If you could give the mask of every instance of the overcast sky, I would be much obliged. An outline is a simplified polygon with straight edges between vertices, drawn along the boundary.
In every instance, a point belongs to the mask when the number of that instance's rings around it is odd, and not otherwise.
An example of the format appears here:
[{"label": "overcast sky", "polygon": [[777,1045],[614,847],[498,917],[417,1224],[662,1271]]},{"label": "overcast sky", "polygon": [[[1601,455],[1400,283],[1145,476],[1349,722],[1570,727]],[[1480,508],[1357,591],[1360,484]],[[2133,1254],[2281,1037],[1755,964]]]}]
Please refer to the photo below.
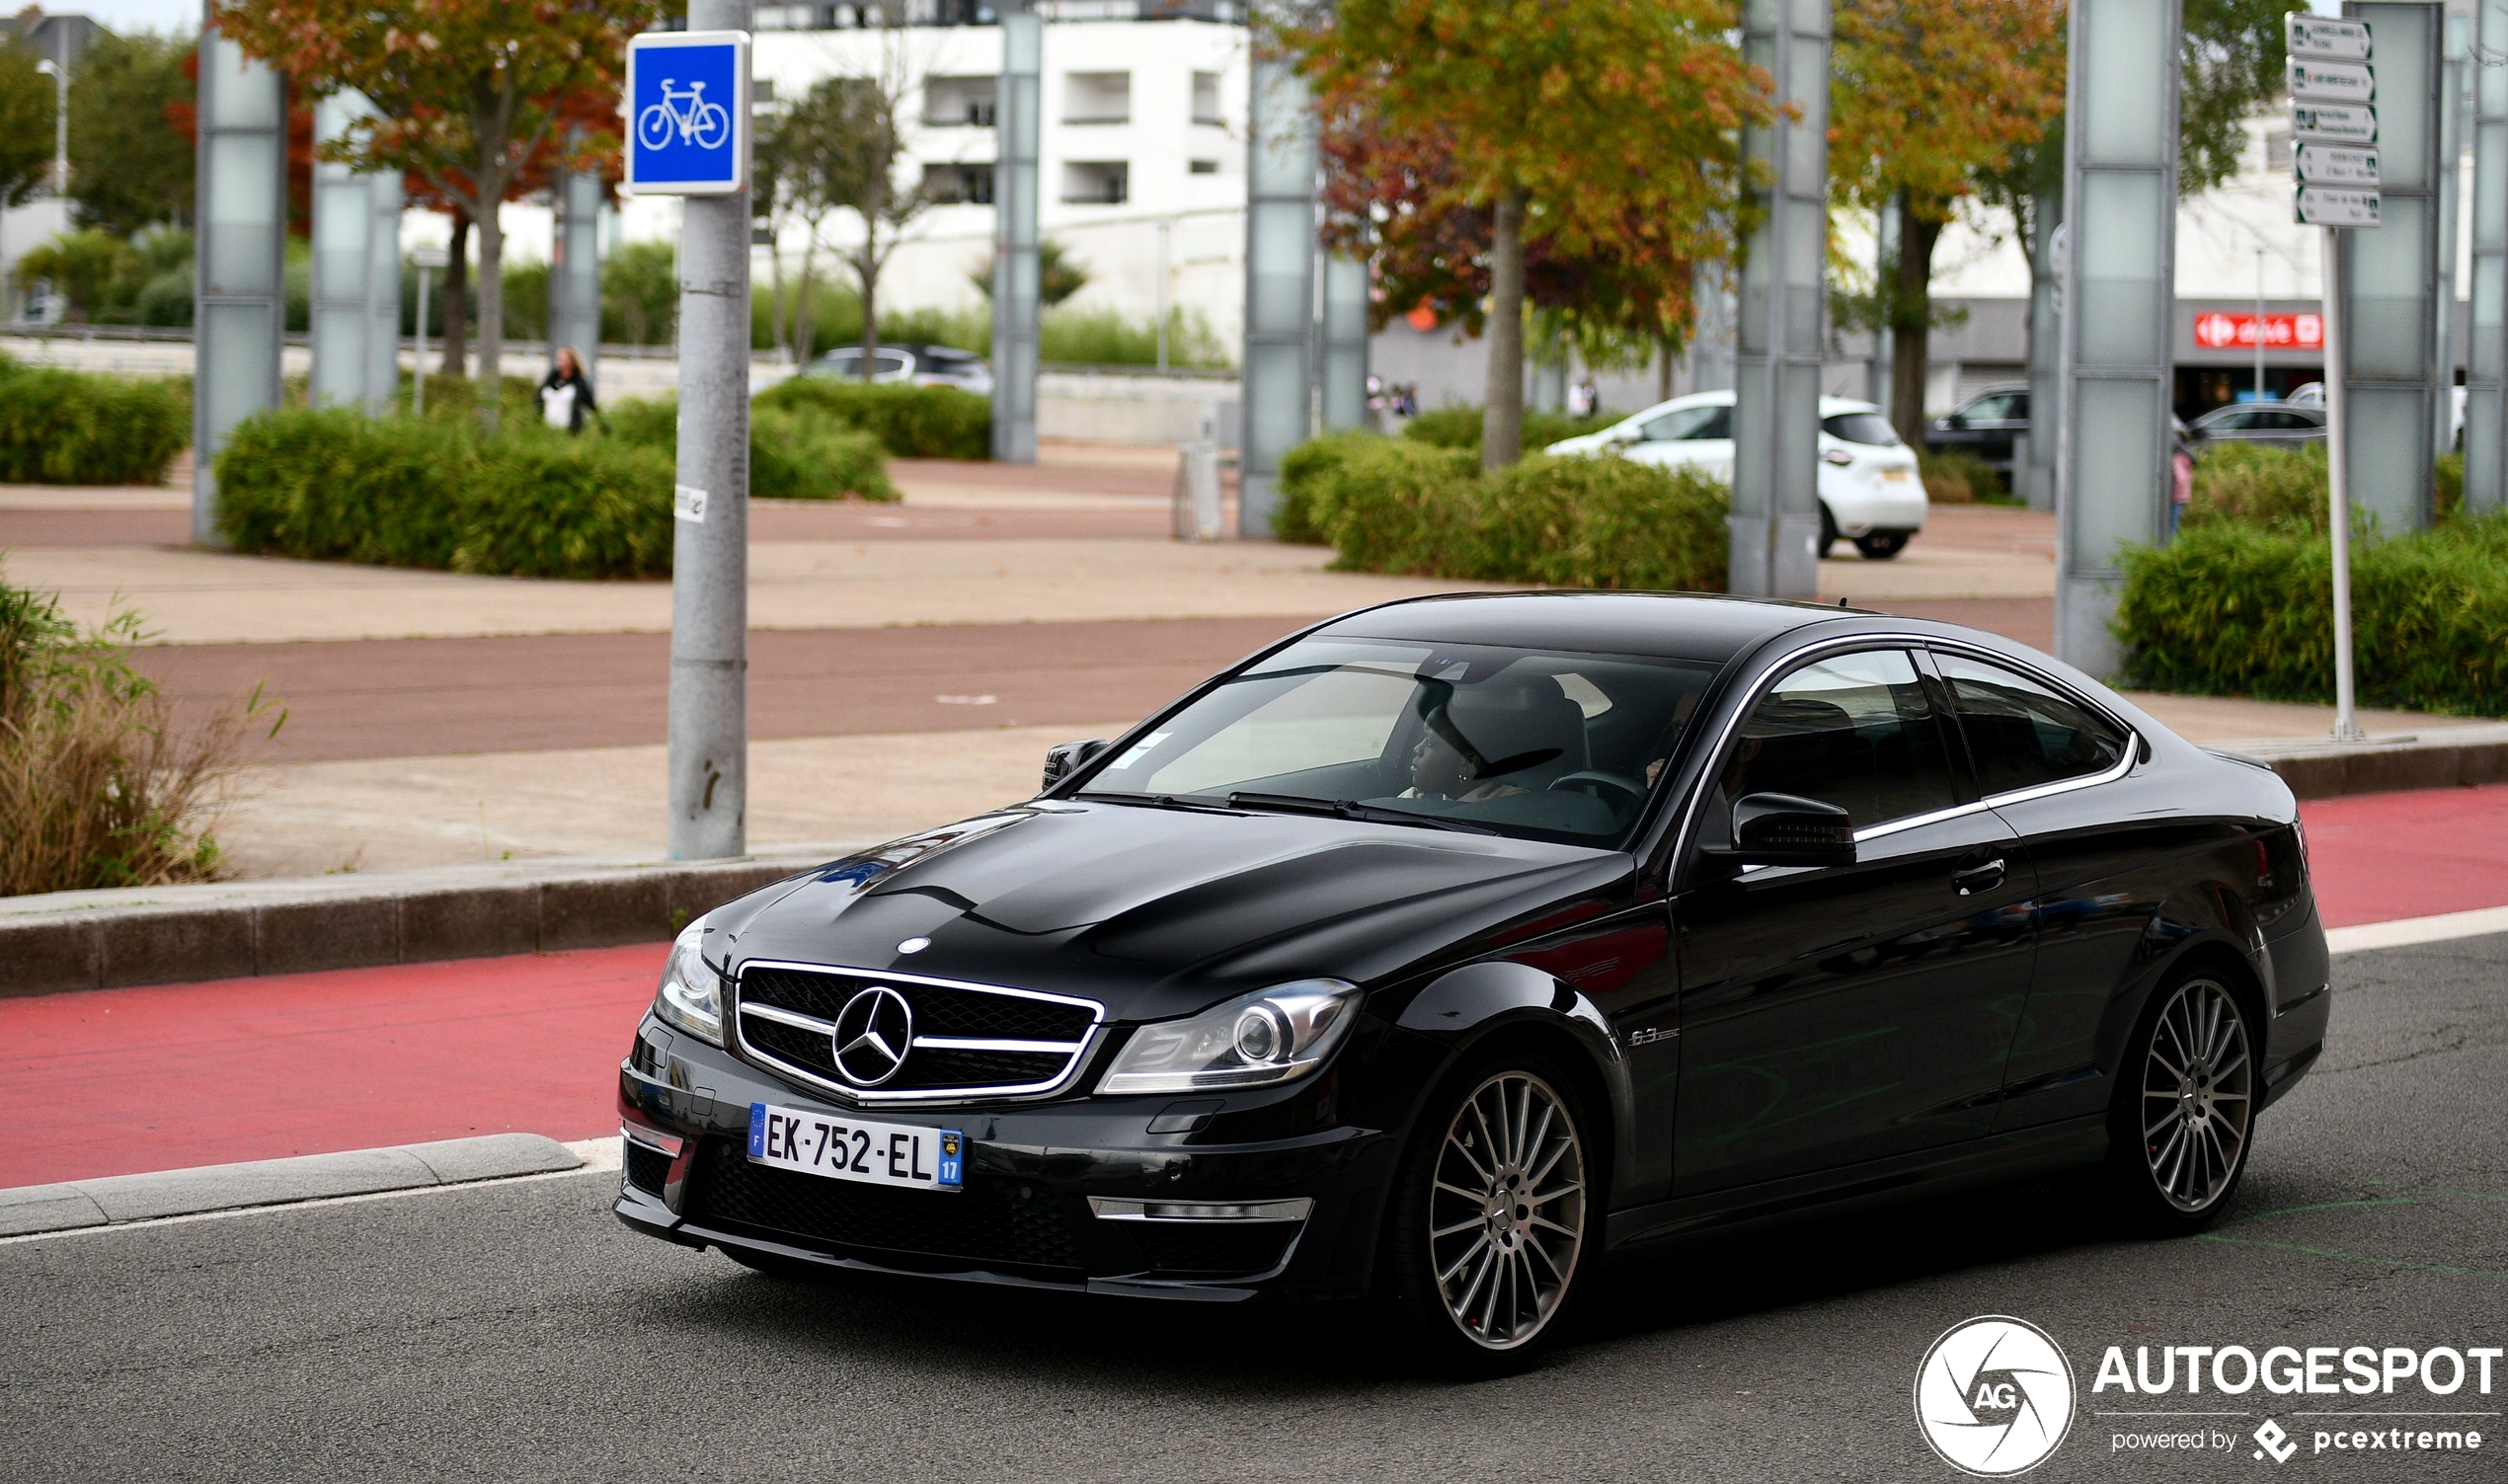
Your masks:
[{"label": "overcast sky", "polygon": [[196,31],[202,14],[201,0],[83,0],[44,7],[52,14],[84,14],[115,32],[144,31],[189,33]]}]

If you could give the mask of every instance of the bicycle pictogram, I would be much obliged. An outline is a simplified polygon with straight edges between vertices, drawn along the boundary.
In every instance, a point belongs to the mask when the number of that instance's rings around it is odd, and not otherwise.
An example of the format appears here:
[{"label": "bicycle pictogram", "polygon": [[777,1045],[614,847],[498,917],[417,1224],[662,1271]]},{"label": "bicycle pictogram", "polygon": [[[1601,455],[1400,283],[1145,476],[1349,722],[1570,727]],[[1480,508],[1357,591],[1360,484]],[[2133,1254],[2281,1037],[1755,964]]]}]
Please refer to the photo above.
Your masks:
[{"label": "bicycle pictogram", "polygon": [[729,114],[721,105],[703,101],[704,81],[694,81],[683,91],[673,91],[674,79],[662,79],[662,100],[639,113],[637,127],[639,142],[646,150],[661,150],[670,143],[674,133],[679,141],[709,150],[721,147],[730,136],[731,122]]}]

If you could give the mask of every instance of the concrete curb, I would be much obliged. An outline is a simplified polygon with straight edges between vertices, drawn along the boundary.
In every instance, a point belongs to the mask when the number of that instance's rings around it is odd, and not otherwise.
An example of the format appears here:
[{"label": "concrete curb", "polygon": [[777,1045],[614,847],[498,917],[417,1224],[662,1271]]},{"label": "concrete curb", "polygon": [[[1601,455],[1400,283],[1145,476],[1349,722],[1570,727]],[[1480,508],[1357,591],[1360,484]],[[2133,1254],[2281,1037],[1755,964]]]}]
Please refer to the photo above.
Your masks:
[{"label": "concrete curb", "polygon": [[240,1209],[580,1169],[587,1164],[584,1154],[536,1133],[508,1133],[408,1145],[113,1177],[0,1191],[0,1237],[30,1235]]},{"label": "concrete curb", "polygon": [[603,860],[559,861],[320,878],[43,895],[0,901],[0,997],[588,948],[666,940],[691,918],[758,888],[857,847],[854,841],[731,862],[666,864]]},{"label": "concrete curb", "polygon": [[2246,756],[2270,765],[2302,799],[2508,782],[2508,725],[2451,727],[2418,735],[2339,744],[2328,740],[2225,742],[2207,744],[2213,749]]}]

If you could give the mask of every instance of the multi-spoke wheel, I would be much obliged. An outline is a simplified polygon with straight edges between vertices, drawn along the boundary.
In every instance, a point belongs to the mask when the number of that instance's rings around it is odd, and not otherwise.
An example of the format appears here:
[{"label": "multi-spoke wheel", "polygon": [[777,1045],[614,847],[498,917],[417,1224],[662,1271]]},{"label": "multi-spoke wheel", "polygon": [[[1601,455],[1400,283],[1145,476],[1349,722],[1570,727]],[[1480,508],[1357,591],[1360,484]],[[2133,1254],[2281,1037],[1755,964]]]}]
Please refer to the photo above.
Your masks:
[{"label": "multi-spoke wheel", "polygon": [[2115,1116],[2118,1173],[2139,1198],[2137,1204],[2162,1226],[2181,1229],[2204,1223],[2224,1205],[2242,1172],[2252,1129],[2256,1064],[2245,1013],[2232,989],[2217,979],[2197,975],[2162,990],[2133,1048]]},{"label": "multi-spoke wheel", "polygon": [[1431,1345],[1450,1364],[1484,1373],[1513,1367],[1551,1330],[1574,1289],[1587,1231],[1590,1170],[1576,1107],[1545,1070],[1519,1063],[1484,1072],[1434,1107],[1406,1168],[1389,1244],[1395,1296]]}]

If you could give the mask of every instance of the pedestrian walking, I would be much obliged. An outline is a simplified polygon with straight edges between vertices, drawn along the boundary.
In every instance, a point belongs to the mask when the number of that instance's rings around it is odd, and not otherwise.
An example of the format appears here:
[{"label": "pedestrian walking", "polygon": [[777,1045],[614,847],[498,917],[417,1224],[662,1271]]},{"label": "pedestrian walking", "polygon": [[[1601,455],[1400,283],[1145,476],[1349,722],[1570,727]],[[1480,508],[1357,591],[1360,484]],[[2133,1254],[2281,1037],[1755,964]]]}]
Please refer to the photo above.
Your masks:
[{"label": "pedestrian walking", "polygon": [[540,418],[546,426],[572,433],[580,433],[588,417],[598,414],[592,387],[574,349],[568,346],[559,350],[555,363],[538,387],[535,395]]},{"label": "pedestrian walking", "polygon": [[2171,457],[2172,490],[2169,510],[2169,535],[2172,540],[2190,503],[2195,456],[2185,438],[2181,434],[2173,442]]}]

